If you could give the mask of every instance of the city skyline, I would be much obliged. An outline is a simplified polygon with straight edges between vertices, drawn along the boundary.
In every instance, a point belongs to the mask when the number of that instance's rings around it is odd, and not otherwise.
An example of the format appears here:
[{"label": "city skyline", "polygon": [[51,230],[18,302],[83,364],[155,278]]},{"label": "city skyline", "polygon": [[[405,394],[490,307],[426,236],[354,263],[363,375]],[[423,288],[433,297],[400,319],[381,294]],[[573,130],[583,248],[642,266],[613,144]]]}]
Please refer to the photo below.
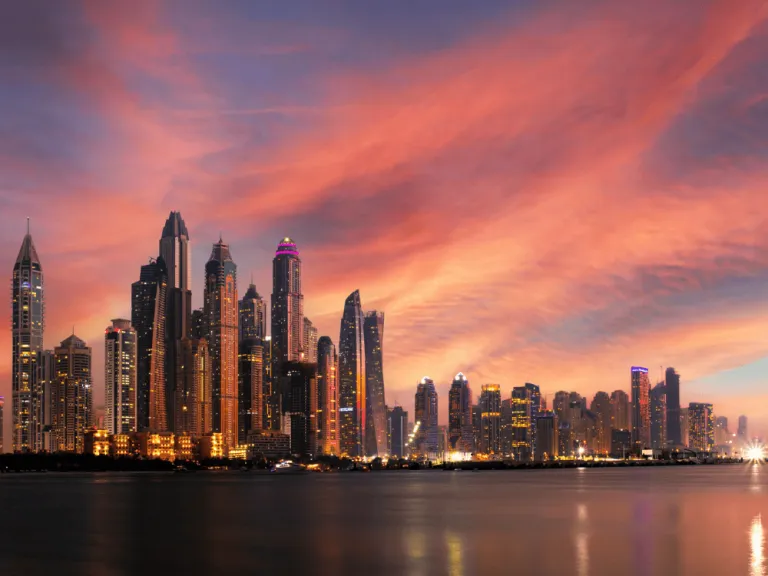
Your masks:
[{"label": "city skyline", "polygon": [[[158,233],[171,210],[183,213],[190,235],[192,308],[201,308],[204,264],[221,230],[232,247],[243,279],[253,273],[258,292],[269,297],[275,241],[290,236],[301,246],[305,316],[338,346],[338,324],[345,296],[359,288],[366,308],[386,311],[386,403],[413,413],[413,388],[424,373],[432,376],[440,399],[440,424],[447,424],[448,391],[455,373],[464,372],[478,391],[486,383],[501,383],[504,400],[513,388],[534,381],[551,400],[557,390],[572,390],[591,398],[596,391],[630,390],[627,373],[631,365],[647,366],[655,384],[659,367],[674,366],[681,374],[680,405],[711,403],[717,416],[748,416],[752,433],[768,436],[766,257],[764,176],[758,154],[764,144],[760,115],[767,89],[757,74],[766,29],[756,3],[745,1],[737,7],[713,1],[692,21],[682,7],[659,6],[679,31],[649,54],[648,43],[665,28],[639,7],[612,7],[616,29],[603,30],[605,42],[592,51],[594,8],[567,24],[524,3],[513,15],[494,7],[480,15],[464,7],[438,17],[439,36],[402,31],[406,50],[370,51],[403,22],[402,15],[383,20],[369,42],[357,33],[333,35],[315,10],[301,26],[287,25],[280,38],[248,33],[253,22],[229,6],[213,25],[219,37],[256,38],[254,70],[282,70],[267,89],[256,77],[234,85],[237,55],[221,46],[192,42],[190,29],[169,24],[169,7],[139,11],[129,19],[117,7],[93,5],[71,11],[97,33],[64,51],[16,50],[19,76],[2,116],[19,119],[2,160],[4,177],[0,255],[9,275],[28,217],[45,274],[46,348],[52,348],[74,330],[93,350],[95,403],[103,407],[103,331],[110,318],[130,318],[130,286],[149,255],[157,255]],[[5,397],[5,446],[11,446],[11,333],[4,329],[0,341],[0,395]],[[76,35],[59,9],[50,10],[46,32],[32,26],[29,40],[48,47],[40,33],[69,43]],[[542,60],[533,65],[514,59],[515,52],[541,37]],[[144,91],[121,66],[161,81],[168,91]],[[212,53],[234,65],[217,67],[223,83],[199,56]],[[106,45],[118,65],[89,66]],[[41,80],[61,89],[56,104],[38,91]],[[21,8],[17,29],[25,29],[38,16]],[[48,131],[35,129],[37,114],[50,119]],[[306,76],[304,58],[317,68],[319,78]],[[414,9],[412,22],[424,25],[428,14]],[[487,98],[472,99],[476,85],[486,86]],[[84,109],[91,112],[86,124],[99,130],[80,130]],[[318,93],[292,90],[317,82]],[[446,98],[438,108],[430,100],[436,92]],[[573,80],[594,72],[594,84]],[[536,34],[517,30],[517,17]],[[521,109],[529,124],[515,123]]]}]

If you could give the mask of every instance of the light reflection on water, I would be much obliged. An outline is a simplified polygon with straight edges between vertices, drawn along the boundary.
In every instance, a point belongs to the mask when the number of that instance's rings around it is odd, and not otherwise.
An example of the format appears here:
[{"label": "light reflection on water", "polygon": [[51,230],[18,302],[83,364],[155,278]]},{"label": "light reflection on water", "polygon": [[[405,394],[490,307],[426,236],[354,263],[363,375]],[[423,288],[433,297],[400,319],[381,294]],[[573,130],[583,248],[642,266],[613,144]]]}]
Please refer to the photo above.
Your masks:
[{"label": "light reflection on water", "polygon": [[750,542],[750,576],[765,576],[765,562],[763,548],[764,550],[765,539],[761,516],[757,515],[752,522],[749,534]]}]

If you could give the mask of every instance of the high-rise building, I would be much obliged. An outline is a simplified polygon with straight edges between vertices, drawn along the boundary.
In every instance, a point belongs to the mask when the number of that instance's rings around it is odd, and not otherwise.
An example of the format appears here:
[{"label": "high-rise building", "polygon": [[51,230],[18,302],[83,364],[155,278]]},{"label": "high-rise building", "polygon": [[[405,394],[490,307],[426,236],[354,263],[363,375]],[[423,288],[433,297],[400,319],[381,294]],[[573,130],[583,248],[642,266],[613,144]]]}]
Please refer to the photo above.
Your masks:
[{"label": "high-rise building", "polygon": [[570,423],[571,419],[570,414],[570,392],[564,391],[558,391],[555,395],[553,402],[553,410],[555,413],[559,424],[562,423]]},{"label": "high-rise building", "polygon": [[366,425],[367,405],[366,391],[367,385],[365,354],[364,320],[359,291],[356,290],[346,299],[341,323],[339,345],[339,419],[341,452],[353,457],[365,455],[367,426]]},{"label": "high-rise building", "polygon": [[408,434],[408,413],[404,411],[401,406],[396,406],[391,409],[387,409],[388,435],[388,450],[390,457],[402,458],[406,457],[406,446]]},{"label": "high-rise building", "polygon": [[84,438],[87,430],[93,423],[91,365],[91,350],[84,341],[72,334],[54,350],[58,380],[52,390],[52,433],[55,451],[61,451],[82,453],[84,449]]},{"label": "high-rise building", "polygon": [[474,449],[474,443],[472,421],[472,394],[466,376],[462,373],[458,373],[453,380],[449,393],[449,415],[448,440],[450,449],[457,452],[472,453]]},{"label": "high-rise building", "polygon": [[539,411],[536,417],[535,423],[536,431],[536,442],[535,461],[541,461],[552,460],[558,456],[558,430],[557,419],[555,413],[551,411]]},{"label": "high-rise building", "polygon": [[12,300],[12,367],[12,451],[36,452],[44,449],[43,436],[43,415],[45,399],[39,381],[38,365],[39,357],[43,350],[44,317],[45,310],[44,299],[44,281],[42,267],[30,233],[28,219],[27,230],[13,268],[11,292]]},{"label": "high-rise building", "polygon": [[281,363],[280,387],[283,395],[282,405],[284,410],[283,415],[290,433],[291,453],[303,456],[313,456],[317,454],[317,379],[316,364],[293,362]]},{"label": "high-rise building", "polygon": [[165,317],[165,383],[167,426],[170,431],[176,431],[183,418],[178,404],[181,400],[181,393],[177,381],[181,373],[180,366],[181,340],[190,336],[191,328],[191,250],[188,231],[180,213],[172,211],[165,223],[159,242],[159,255],[164,261],[167,272],[167,287]]},{"label": "high-rise building", "polygon": [[480,452],[487,454],[499,454],[501,451],[501,430],[500,426],[501,416],[501,389],[499,385],[495,384],[488,384],[481,387],[481,393],[479,403],[481,410],[481,417]]},{"label": "high-rise building", "polygon": [[689,422],[689,407],[684,407],[686,408],[681,408],[680,413],[681,430],[682,444],[683,447],[690,447]]},{"label": "high-rise building", "polygon": [[513,458],[518,461],[528,461],[532,459],[533,455],[533,445],[532,430],[535,423],[535,419],[532,413],[532,402],[531,391],[525,387],[513,387],[511,397],[511,430],[512,434],[511,449],[511,453]]},{"label": "high-rise building", "polygon": [[383,369],[383,353],[384,313],[373,310],[364,313],[364,328],[366,387],[366,444],[366,455],[371,456],[384,456],[386,452],[387,437],[386,430],[387,426],[386,419],[385,391]]},{"label": "high-rise building", "polygon": [[181,393],[179,403],[180,412],[182,416],[177,429],[177,434],[186,434],[198,438],[213,433],[212,388],[212,372],[208,343],[205,338],[184,338],[181,343],[180,369],[181,373],[177,379]]},{"label": "high-rise building", "polygon": [[165,386],[166,382],[165,361],[166,346],[165,323],[168,274],[164,259],[161,257],[156,260],[151,259],[147,265],[142,266],[139,281],[132,284],[132,302],[131,323],[137,336],[137,430],[142,431],[162,432],[168,430]]},{"label": "high-rise building", "polygon": [[513,425],[514,410],[512,397],[502,400],[501,406],[500,429],[500,451],[505,456],[511,456],[513,452],[513,444],[515,436]]},{"label": "high-rise building", "polygon": [[239,336],[240,340],[254,339],[257,338],[263,340],[267,337],[266,328],[266,305],[262,296],[257,292],[255,284],[251,283],[248,288],[239,304]]},{"label": "high-rise building", "polygon": [[0,454],[4,454],[4,432],[3,434],[4,426],[4,419],[3,421],[4,415],[3,413],[4,409],[4,397],[0,395]]},{"label": "high-rise building", "polygon": [[191,319],[190,337],[194,339],[198,339],[207,337],[208,332],[204,310],[202,309],[197,309],[192,312]]},{"label": "high-rise building", "polygon": [[317,376],[318,416],[318,448],[325,454],[339,455],[339,438],[338,421],[339,417],[338,404],[338,357],[335,346],[329,336],[322,336],[318,342]]},{"label": "high-rise building", "polygon": [[704,403],[690,403],[688,408],[689,428],[689,440],[690,448],[697,451],[702,451],[709,452],[713,450],[715,444],[714,439],[714,417],[712,404]]},{"label": "high-rise building", "polygon": [[729,441],[731,436],[729,430],[728,421],[727,417],[720,416],[715,418],[715,446],[722,446],[726,445]]},{"label": "high-rise building", "polygon": [[682,445],[682,438],[680,416],[680,376],[673,367],[668,367],[665,373],[666,401],[666,432],[667,444],[674,447]]},{"label": "high-rise building", "polygon": [[249,431],[262,429],[263,403],[264,354],[262,340],[258,338],[241,339],[239,343],[238,398],[238,440],[241,445],[246,444]]},{"label": "high-rise building", "polygon": [[596,393],[591,403],[590,410],[596,417],[595,432],[595,445],[594,449],[596,453],[605,455],[609,453],[611,448],[611,433],[612,425],[611,420],[612,406],[610,396],[605,392],[600,391]]},{"label": "high-rise building", "polygon": [[632,366],[631,371],[632,413],[632,438],[635,451],[639,451],[650,446],[650,382],[647,368],[636,366]]},{"label": "high-rise building", "polygon": [[478,453],[481,448],[482,424],[482,411],[479,404],[473,404],[472,409],[473,442],[473,453]]},{"label": "high-rise building", "polygon": [[650,391],[650,414],[651,436],[651,448],[660,450],[666,447],[667,443],[667,425],[668,421],[667,414],[667,398],[665,382],[660,382]]},{"label": "high-rise building", "polygon": [[743,445],[749,442],[748,424],[748,420],[746,415],[740,415],[738,419],[737,437],[737,441]]},{"label": "high-rise building", "polygon": [[615,458],[626,458],[630,454],[632,449],[631,432],[630,430],[620,429],[613,429],[611,432],[611,456]]},{"label": "high-rise building", "polygon": [[317,363],[318,330],[306,316],[303,319],[303,361],[307,363]]},{"label": "high-rise building", "polygon": [[630,430],[630,420],[629,397],[625,391],[621,390],[615,390],[611,395],[611,428],[618,430]]},{"label": "high-rise building", "polygon": [[237,408],[238,390],[238,313],[237,268],[231,256],[229,246],[220,238],[218,243],[214,244],[210,258],[205,267],[206,281],[204,295],[204,310],[208,332],[209,350],[212,370],[213,422],[214,432],[222,433],[223,441],[227,449],[236,447],[238,438]]},{"label": "high-rise building", "polygon": [[524,387],[528,390],[531,403],[531,425],[530,429],[531,447],[532,452],[535,452],[536,446],[536,436],[537,432],[536,423],[536,419],[539,413],[542,409],[542,399],[539,386],[532,383],[525,383]]},{"label": "high-rise building", "polygon": [[415,433],[413,453],[423,456],[433,455],[437,454],[438,448],[438,395],[433,380],[426,376],[418,383],[415,398]]},{"label": "high-rise building", "polygon": [[[301,261],[296,245],[289,237],[282,239],[278,245],[273,262],[273,287],[271,303],[271,328],[273,364],[277,365],[286,362],[300,362],[303,345],[304,314],[303,309],[303,297],[301,287]],[[280,373],[273,368],[275,374]]]},{"label": "high-rise building", "polygon": [[110,434],[129,434],[137,431],[136,425],[137,387],[137,335],[129,320],[123,319],[112,319],[112,325],[107,328],[105,334],[105,426]]},{"label": "high-rise building", "polygon": [[262,422],[265,430],[280,430],[280,396],[276,378],[273,378],[273,369],[275,365],[272,360],[272,340],[271,336],[266,336],[263,340],[264,366],[263,391],[263,411]]},{"label": "high-rise building", "polygon": [[45,350],[40,354],[39,379],[45,401],[43,409],[43,440],[44,450],[51,452],[57,450],[53,443],[52,424],[52,411],[53,407],[52,402],[54,388],[58,383],[58,375],[56,365],[55,355],[53,350]]}]

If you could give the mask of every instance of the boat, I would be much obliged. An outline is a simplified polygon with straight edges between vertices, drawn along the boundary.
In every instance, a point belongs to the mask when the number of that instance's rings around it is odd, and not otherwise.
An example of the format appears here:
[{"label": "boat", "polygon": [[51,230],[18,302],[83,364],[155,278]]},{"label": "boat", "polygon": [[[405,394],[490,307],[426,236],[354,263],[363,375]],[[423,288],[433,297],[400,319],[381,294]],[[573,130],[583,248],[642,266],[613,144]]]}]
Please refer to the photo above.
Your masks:
[{"label": "boat", "polygon": [[305,467],[301,465],[289,460],[277,462],[270,470],[270,472],[278,474],[304,474],[308,473]]}]

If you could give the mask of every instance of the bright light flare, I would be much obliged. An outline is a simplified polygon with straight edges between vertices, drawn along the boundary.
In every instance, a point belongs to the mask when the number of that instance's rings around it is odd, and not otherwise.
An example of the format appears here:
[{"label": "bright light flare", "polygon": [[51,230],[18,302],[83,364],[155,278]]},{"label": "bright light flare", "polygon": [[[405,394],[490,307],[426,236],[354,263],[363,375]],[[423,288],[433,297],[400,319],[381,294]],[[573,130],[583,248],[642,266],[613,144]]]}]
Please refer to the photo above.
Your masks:
[{"label": "bright light flare", "polygon": [[747,458],[751,460],[762,460],[765,456],[763,447],[758,446],[754,446],[747,449]]}]

